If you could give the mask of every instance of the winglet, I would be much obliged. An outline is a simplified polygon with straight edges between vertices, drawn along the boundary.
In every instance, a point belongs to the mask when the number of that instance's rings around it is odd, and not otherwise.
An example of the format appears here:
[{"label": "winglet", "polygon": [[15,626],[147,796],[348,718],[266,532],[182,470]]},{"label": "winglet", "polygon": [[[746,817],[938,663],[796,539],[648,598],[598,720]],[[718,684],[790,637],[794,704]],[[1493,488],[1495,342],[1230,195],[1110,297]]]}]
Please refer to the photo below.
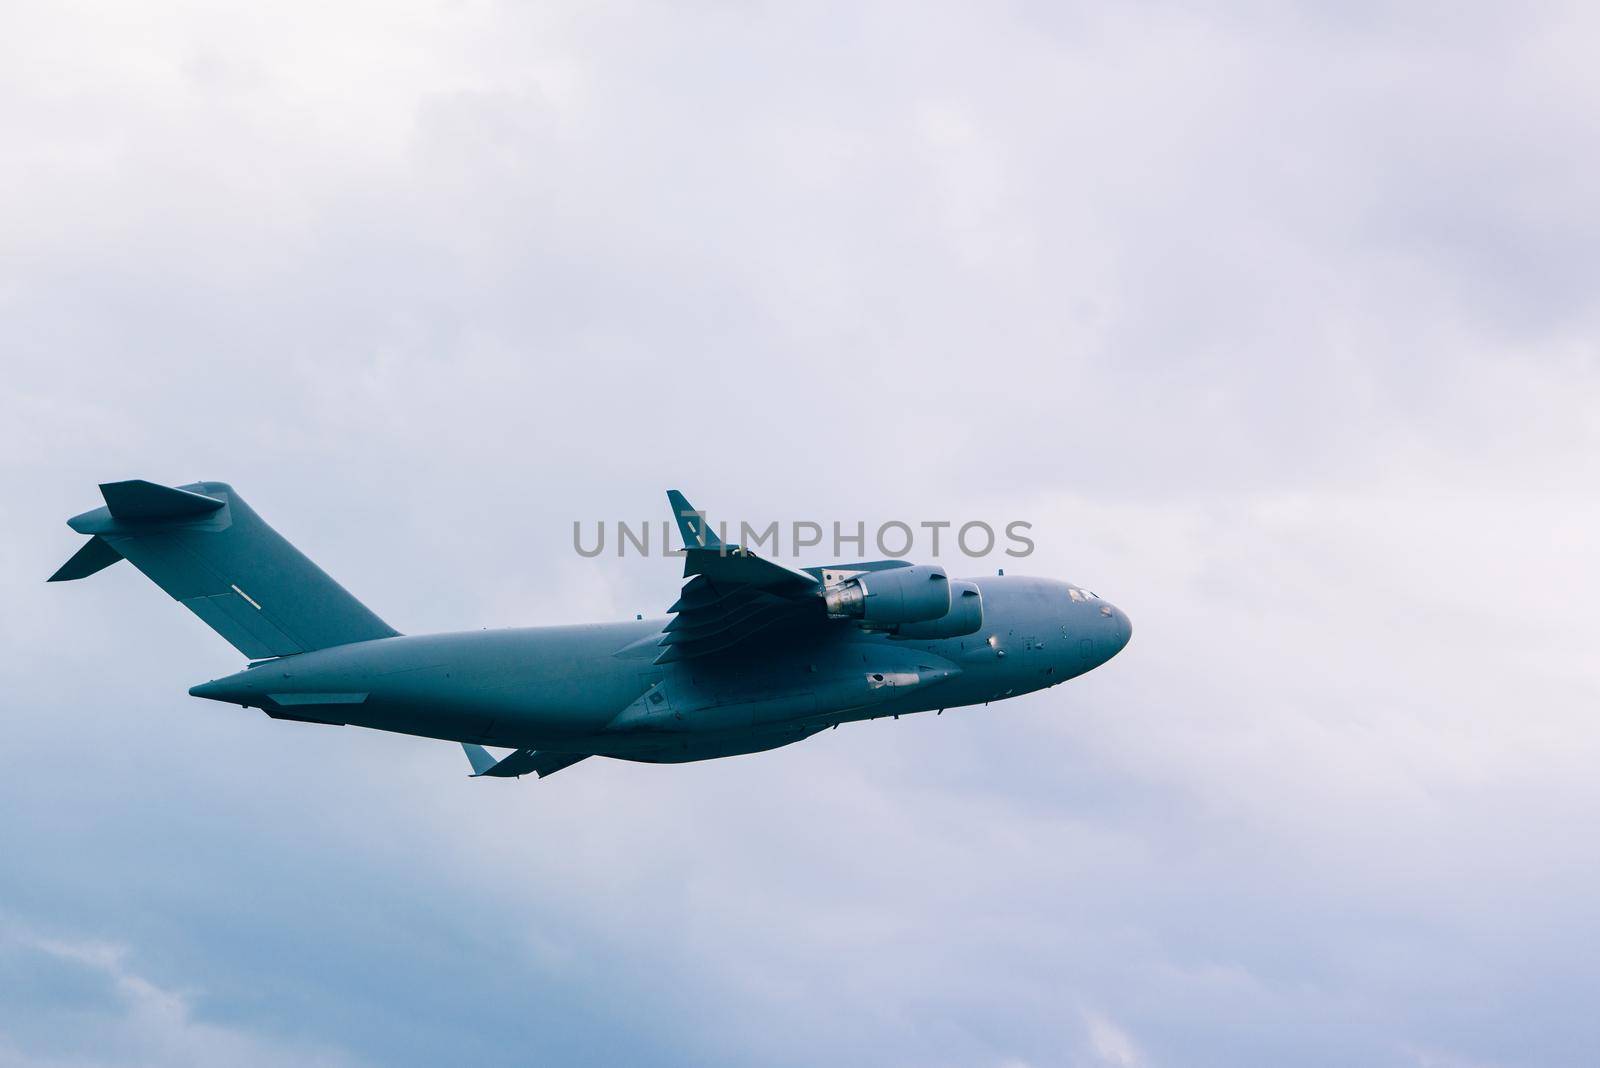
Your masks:
[{"label": "winglet", "polygon": [[497,761],[489,752],[480,745],[466,743],[462,743],[462,747],[473,769],[473,777],[482,775],[496,765]]},{"label": "winglet", "polygon": [[667,490],[667,495],[685,547],[692,548],[720,549],[723,543],[706,522],[705,513],[695,509],[678,490]]}]

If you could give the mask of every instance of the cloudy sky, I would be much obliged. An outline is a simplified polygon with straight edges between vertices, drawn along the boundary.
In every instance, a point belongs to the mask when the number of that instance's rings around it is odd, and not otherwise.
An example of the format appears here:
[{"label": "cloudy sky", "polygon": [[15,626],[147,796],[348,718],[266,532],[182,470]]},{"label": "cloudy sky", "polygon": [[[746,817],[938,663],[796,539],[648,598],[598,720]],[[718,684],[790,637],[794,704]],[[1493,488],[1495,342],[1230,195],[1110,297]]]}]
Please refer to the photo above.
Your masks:
[{"label": "cloudy sky", "polygon": [[[1600,718],[1597,714],[1600,249],[1598,20],[1588,5],[952,5],[501,5],[465,3],[6,4],[0,42],[0,498],[0,1064],[570,1063],[1167,1066],[1565,1066],[1600,1061]],[[405,632],[621,618],[661,612],[677,593],[673,561],[577,557],[571,522],[664,517],[667,486],[732,519],[1029,519],[1039,549],[1022,570],[1087,583],[1129,611],[1136,636],[1118,660],[1073,684],[985,709],[855,725],[773,753],[673,768],[592,761],[543,782],[474,783],[453,744],[288,723],[185,696],[188,685],[238,668],[235,652],[126,565],[76,585],[42,583],[80,542],[60,521],[97,504],[96,482],[224,480],[383,617]]]}]

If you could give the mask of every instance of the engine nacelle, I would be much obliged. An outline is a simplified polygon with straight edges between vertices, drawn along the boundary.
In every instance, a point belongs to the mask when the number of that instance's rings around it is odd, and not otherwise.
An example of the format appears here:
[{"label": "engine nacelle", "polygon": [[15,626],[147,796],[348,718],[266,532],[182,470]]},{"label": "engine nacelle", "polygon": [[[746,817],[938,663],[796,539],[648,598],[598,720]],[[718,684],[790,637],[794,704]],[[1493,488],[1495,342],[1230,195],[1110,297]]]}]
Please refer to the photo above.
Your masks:
[{"label": "engine nacelle", "polygon": [[824,596],[828,614],[834,618],[858,618],[868,622],[888,625],[912,623],[939,619],[947,614],[951,607],[950,583],[942,567],[930,565],[915,565],[863,573],[826,588]]},{"label": "engine nacelle", "polygon": [[933,620],[903,624],[895,628],[895,637],[928,640],[961,637],[982,629],[984,616],[981,591],[975,583],[954,579],[950,583],[951,597],[951,608],[944,616]]}]

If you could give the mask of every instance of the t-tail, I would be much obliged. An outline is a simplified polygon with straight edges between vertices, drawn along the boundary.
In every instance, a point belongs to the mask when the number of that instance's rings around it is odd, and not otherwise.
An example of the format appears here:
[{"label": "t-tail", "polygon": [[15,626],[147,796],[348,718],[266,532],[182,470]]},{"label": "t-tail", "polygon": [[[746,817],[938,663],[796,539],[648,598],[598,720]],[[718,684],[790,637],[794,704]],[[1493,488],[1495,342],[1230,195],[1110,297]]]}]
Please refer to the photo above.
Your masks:
[{"label": "t-tail", "polygon": [[395,631],[268,525],[224,482],[203,482],[172,488],[137,479],[99,486],[107,505],[69,519],[69,527],[91,538],[49,581],[83,579],[124,558],[249,658],[262,659],[398,635]]}]

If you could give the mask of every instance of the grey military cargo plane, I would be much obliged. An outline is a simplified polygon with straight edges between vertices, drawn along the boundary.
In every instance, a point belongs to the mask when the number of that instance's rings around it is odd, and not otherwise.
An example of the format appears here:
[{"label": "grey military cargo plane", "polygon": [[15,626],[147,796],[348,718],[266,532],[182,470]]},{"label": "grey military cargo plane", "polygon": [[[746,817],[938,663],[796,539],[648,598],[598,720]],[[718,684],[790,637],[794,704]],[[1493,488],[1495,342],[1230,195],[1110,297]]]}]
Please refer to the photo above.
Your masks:
[{"label": "grey military cargo plane", "polygon": [[[377,729],[460,742],[477,777],[547,776],[594,755],[656,764],[687,762],[771,750],[845,722],[984,703],[1051,687],[1107,662],[1129,642],[1131,625],[1122,610],[1079,587],[1056,580],[1007,576],[952,580],[941,567],[886,560],[794,569],[722,541],[677,490],[668,494],[682,537],[685,585],[665,618],[615,623],[418,635],[399,634],[272,529],[226,483],[202,482],[174,488],[134,479],[100,486],[106,505],[67,521],[90,539],[49,581],[85,578],[125,558],[252,661],[243,671],[190,688],[194,696],[261,709],[272,718]],[[515,749],[497,760],[483,745]]]}]

